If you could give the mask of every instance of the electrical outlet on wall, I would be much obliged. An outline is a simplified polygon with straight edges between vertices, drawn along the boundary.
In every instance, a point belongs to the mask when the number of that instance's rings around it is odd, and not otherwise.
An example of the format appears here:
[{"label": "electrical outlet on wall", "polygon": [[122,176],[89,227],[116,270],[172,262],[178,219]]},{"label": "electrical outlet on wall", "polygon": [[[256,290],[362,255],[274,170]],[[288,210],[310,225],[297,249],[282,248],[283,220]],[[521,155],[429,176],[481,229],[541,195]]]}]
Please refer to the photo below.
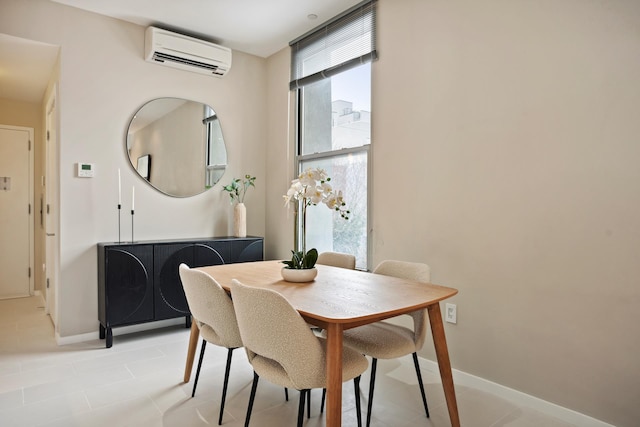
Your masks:
[{"label": "electrical outlet on wall", "polygon": [[457,308],[456,304],[446,303],[445,308],[445,321],[449,323],[456,324],[457,322]]}]

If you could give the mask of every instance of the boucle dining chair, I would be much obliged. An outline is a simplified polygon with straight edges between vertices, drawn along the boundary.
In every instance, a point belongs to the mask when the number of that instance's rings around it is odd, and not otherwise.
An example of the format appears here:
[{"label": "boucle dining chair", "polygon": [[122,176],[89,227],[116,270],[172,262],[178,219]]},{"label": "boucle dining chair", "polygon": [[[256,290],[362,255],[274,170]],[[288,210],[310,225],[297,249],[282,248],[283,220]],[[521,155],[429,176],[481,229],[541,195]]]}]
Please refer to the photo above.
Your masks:
[{"label": "boucle dining chair", "polygon": [[209,275],[202,271],[191,269],[185,264],[180,264],[179,273],[191,314],[199,329],[202,338],[201,350],[192,392],[192,398],[195,393],[207,342],[223,347],[228,349],[218,424],[222,423],[230,369],[233,353],[235,349],[243,346],[236,319],[235,311],[231,299],[224,289]]},{"label": "boucle dining chair", "polygon": [[[234,279],[231,286],[231,291],[241,336],[249,361],[255,370],[245,422],[245,427],[249,426],[250,418],[259,378],[263,377],[272,383],[300,391],[298,414],[298,427],[302,425],[305,401],[310,390],[314,388],[325,388],[327,380],[326,369],[326,343],[324,339],[316,336],[308,327],[306,322],[290,303],[280,294],[270,289],[246,286]],[[343,352],[342,381],[354,380],[357,417],[359,427],[361,427],[359,382],[360,376],[368,367],[367,359],[357,351],[344,347]]]},{"label": "boucle dining chair", "polygon": [[355,269],[356,263],[356,257],[353,255],[344,253],[327,251],[320,253],[316,262],[317,264],[326,265],[349,269]]},{"label": "boucle dining chair", "polygon": [[[356,265],[356,257],[353,255],[345,253],[327,251],[319,254],[317,259],[316,264],[326,265],[331,266],[348,269],[355,269]],[[321,332],[322,329],[314,326],[313,325],[309,325],[313,331],[317,332]]]},{"label": "boucle dining chair", "polygon": [[[413,319],[413,329],[383,321],[343,331],[343,339],[344,345],[355,349],[372,358],[366,427],[370,426],[376,373],[377,359],[393,359],[412,354],[426,416],[429,417],[429,412],[418,360],[417,353],[424,345],[427,326],[427,310],[418,310],[409,314]],[[430,268],[427,264],[390,260],[382,261],[374,270],[374,273],[428,283],[430,279]]]}]

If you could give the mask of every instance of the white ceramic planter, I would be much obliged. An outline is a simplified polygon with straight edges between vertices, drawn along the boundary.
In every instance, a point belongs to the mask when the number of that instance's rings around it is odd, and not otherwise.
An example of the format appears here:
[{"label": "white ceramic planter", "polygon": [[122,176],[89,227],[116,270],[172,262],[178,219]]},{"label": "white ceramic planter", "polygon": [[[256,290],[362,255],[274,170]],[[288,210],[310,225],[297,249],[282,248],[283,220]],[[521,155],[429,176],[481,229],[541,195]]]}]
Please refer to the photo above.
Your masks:
[{"label": "white ceramic planter", "polygon": [[310,282],[314,280],[317,274],[317,270],[315,267],[310,269],[291,269],[286,267],[282,267],[281,272],[282,276],[285,281],[299,283]]}]

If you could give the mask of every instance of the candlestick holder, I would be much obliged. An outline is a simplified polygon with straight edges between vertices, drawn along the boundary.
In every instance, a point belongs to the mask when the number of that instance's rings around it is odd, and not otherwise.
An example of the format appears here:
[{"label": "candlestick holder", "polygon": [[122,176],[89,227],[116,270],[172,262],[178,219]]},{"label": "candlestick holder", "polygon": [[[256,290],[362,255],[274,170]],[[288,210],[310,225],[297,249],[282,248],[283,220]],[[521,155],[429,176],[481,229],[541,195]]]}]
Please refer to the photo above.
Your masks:
[{"label": "candlestick holder", "polygon": [[132,208],[131,213],[131,242],[134,243],[134,211]]},{"label": "candlestick holder", "polygon": [[117,205],[118,213],[118,242],[120,245],[121,241],[121,210],[122,206],[120,203]]}]

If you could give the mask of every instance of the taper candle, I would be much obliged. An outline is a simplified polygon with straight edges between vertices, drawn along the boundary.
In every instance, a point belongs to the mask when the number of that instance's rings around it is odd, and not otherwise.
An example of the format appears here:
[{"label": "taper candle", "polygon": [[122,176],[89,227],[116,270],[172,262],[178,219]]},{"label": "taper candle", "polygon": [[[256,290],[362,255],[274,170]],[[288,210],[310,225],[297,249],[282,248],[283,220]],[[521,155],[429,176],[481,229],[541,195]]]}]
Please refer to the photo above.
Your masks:
[{"label": "taper candle", "polygon": [[121,199],[121,176],[120,169],[118,169],[118,204],[120,205],[122,204]]},{"label": "taper candle", "polygon": [[135,210],[135,187],[132,187],[132,202],[131,209],[132,211]]}]

